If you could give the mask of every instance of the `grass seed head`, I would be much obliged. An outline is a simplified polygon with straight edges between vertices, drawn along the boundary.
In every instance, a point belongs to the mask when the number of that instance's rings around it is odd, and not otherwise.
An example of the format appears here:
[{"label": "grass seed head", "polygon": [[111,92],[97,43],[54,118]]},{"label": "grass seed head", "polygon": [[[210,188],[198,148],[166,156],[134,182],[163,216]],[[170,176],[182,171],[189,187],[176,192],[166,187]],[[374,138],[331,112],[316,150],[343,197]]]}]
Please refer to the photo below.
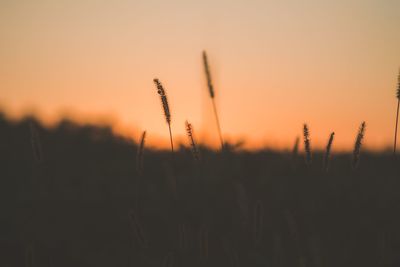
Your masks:
[{"label": "grass seed head", "polygon": [[365,133],[366,123],[364,122],[363,121],[359,129],[356,139],[353,152],[353,158],[352,165],[353,169],[356,169],[359,163],[361,150],[362,144],[364,137]]},{"label": "grass seed head", "polygon": [[206,51],[203,51],[203,60],[204,66],[207,82],[208,87],[210,96],[212,98],[214,98],[215,95],[213,86],[210,71],[207,56]]},{"label": "grass seed head", "polygon": [[163,86],[160,81],[156,78],[153,80],[157,88],[157,92],[160,96],[160,97],[162,104],[166,121],[169,125],[171,122],[171,115],[168,102],[167,96]]}]

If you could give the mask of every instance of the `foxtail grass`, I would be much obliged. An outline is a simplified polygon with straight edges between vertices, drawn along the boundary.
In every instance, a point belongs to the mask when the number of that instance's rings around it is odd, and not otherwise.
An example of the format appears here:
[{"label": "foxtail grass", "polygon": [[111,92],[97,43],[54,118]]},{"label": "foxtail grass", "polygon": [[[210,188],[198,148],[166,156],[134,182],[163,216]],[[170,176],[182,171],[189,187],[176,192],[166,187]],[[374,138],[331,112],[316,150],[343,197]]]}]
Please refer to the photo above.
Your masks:
[{"label": "foxtail grass", "polygon": [[304,144],[305,148],[306,158],[306,163],[307,165],[311,165],[312,160],[311,147],[311,143],[310,138],[309,129],[307,124],[304,124],[303,129]]},{"label": "foxtail grass", "polygon": [[153,80],[157,88],[157,93],[159,94],[162,104],[165,118],[168,125],[170,138],[171,151],[172,153],[174,152],[174,148],[172,135],[171,126],[171,115],[167,97],[165,90],[163,86],[160,81],[156,78]]},{"label": "foxtail grass", "polygon": [[396,95],[397,99],[397,108],[396,117],[395,130],[394,143],[394,147],[393,154],[396,155],[397,147],[397,140],[398,122],[399,118],[400,102],[400,68],[399,70],[398,78],[397,89]]},{"label": "foxtail grass", "polygon": [[328,144],[327,144],[325,153],[324,158],[323,170],[326,172],[328,171],[330,160],[331,154],[331,150],[335,134],[336,133],[332,132],[328,141]]},{"label": "foxtail grass", "polygon": [[187,121],[185,123],[187,135],[189,140],[190,145],[192,154],[194,159],[197,161],[199,161],[200,157],[199,151],[195,142],[194,137],[192,124]]},{"label": "foxtail grass", "polygon": [[366,123],[364,122],[363,121],[359,129],[356,139],[353,152],[353,156],[352,165],[353,169],[355,169],[358,167],[360,159],[360,156],[362,144],[365,133]]},{"label": "foxtail grass", "polygon": [[216,105],[215,100],[215,95],[214,88],[212,82],[210,70],[207,57],[206,51],[203,51],[203,61],[205,73],[207,81],[207,85],[209,90],[209,94],[212,101],[213,109],[216,120],[218,131],[220,141],[221,145],[221,149],[225,148],[224,147],[224,143],[219,119]]}]

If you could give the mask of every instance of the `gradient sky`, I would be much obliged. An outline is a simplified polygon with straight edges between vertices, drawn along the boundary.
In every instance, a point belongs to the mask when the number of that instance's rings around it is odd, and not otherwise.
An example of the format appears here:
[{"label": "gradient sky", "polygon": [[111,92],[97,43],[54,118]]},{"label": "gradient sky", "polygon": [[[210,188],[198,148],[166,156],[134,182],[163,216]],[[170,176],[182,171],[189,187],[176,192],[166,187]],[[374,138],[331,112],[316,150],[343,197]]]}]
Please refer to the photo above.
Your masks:
[{"label": "gradient sky", "polygon": [[14,118],[28,112],[33,112],[49,123],[67,115],[79,121],[99,121],[112,123],[118,132],[138,138],[140,131],[146,128],[150,144],[167,144],[168,131],[152,79],[158,77],[166,88],[171,106],[173,132],[182,137],[185,133],[184,120],[191,120],[200,141],[217,144],[217,134],[201,62],[201,50],[207,49],[217,96],[217,102],[224,136],[231,140],[246,139],[249,147],[291,147],[296,136],[301,134],[303,121],[309,123],[314,146],[324,146],[331,131],[336,131],[335,149],[351,149],[359,125],[364,119],[367,123],[366,146],[379,149],[392,144],[396,104],[395,94],[397,75],[400,64],[400,0],[286,1],[205,0],[201,1],[175,0],[112,1],[92,0],[1,0],[0,8],[0,107]]}]

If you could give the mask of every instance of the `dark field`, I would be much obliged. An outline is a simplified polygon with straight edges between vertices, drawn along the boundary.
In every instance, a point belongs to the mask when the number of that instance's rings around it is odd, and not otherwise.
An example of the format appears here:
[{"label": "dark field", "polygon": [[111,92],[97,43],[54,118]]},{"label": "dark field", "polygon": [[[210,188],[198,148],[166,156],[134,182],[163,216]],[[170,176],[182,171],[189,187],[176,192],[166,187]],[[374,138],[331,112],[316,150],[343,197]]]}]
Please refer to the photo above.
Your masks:
[{"label": "dark field", "polygon": [[144,150],[143,175],[138,175],[136,168],[137,145],[127,140],[114,136],[109,129],[90,126],[81,126],[65,121],[50,130],[37,126],[43,152],[43,161],[35,160],[31,143],[30,118],[14,124],[0,116],[0,266],[58,267],[103,266],[165,266],[172,267],[221,266],[244,267],[261,266],[348,267],[361,266],[400,266],[400,166],[390,154],[374,154],[362,152],[358,168],[354,171],[351,166],[351,154],[333,154],[328,173],[322,171],[322,153],[314,153],[312,164],[307,167],[302,151],[297,157],[291,153],[269,151],[247,152],[232,148],[219,153],[200,147],[201,162],[194,161],[189,148],[179,147],[172,161],[170,152]]}]

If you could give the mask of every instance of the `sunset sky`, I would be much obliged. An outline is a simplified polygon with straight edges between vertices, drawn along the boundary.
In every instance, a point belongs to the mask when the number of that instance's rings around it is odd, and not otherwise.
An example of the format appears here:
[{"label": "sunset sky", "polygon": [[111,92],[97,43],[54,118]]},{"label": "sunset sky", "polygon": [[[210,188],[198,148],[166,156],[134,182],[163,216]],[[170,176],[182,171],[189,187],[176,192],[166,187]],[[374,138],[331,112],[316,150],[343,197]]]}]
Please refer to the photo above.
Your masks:
[{"label": "sunset sky", "polygon": [[201,55],[202,50],[207,50],[215,88],[222,129],[225,138],[234,141],[245,139],[249,148],[263,147],[286,148],[291,147],[296,136],[301,135],[303,122],[309,124],[314,147],[324,147],[331,131],[336,131],[335,149],[352,149],[358,127],[363,120],[367,121],[366,146],[375,149],[383,149],[393,142],[396,105],[395,91],[400,62],[400,1],[396,0],[293,0],[289,1],[247,0],[206,0],[200,1],[178,0],[118,0],[114,1],[92,0],[1,0],[0,7],[0,108],[14,119],[28,113],[34,113],[47,123],[53,123],[63,115],[81,122],[110,122],[117,132],[137,139],[143,129],[147,129],[149,145],[160,146],[168,144],[168,130],[153,81],[156,76],[163,83],[168,94],[172,115],[172,129],[177,141],[185,135],[184,120],[192,121],[198,141],[218,145],[217,132],[205,80]]}]

